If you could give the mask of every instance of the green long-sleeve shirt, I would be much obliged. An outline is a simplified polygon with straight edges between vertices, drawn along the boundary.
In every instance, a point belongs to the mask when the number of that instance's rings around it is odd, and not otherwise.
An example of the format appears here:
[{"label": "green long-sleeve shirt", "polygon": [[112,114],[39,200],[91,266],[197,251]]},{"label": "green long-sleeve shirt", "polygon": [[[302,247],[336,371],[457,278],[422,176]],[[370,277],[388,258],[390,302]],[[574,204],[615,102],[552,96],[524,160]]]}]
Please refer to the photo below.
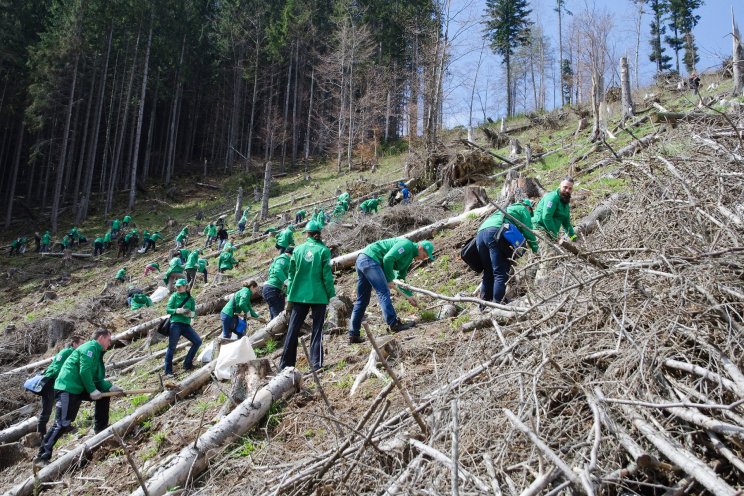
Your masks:
[{"label": "green long-sleeve shirt", "polygon": [[[387,282],[391,282],[396,279],[405,280],[412,261],[418,254],[418,245],[415,243],[405,238],[389,238],[378,241],[367,246],[362,253],[378,262],[383,269]],[[399,290],[407,296],[412,296],[412,292],[399,287]]]},{"label": "green long-sleeve shirt", "polygon": [[534,226],[545,231],[555,240],[558,236],[561,226],[569,237],[573,237],[575,233],[570,220],[570,203],[564,203],[560,198],[559,188],[544,195],[538,204],[533,214],[532,218]]},{"label": "green long-sleeve shirt", "polygon": [[[176,311],[179,307],[189,310],[195,313],[195,300],[188,292],[180,293],[176,292],[171,295],[168,301],[166,309],[166,313],[170,315],[171,322],[182,323],[190,325],[193,318],[182,314],[177,314]],[[190,300],[182,305],[183,301],[187,298]]]},{"label": "green long-sleeve shirt", "polygon": [[58,352],[53,358],[51,363],[46,369],[43,375],[50,379],[56,379],[61,371],[63,365],[75,349],[76,348],[71,347],[67,347]]},{"label": "green long-sleeve shirt", "polygon": [[294,251],[289,265],[287,298],[289,302],[312,304],[327,304],[336,294],[330,262],[331,258],[330,249],[321,242],[309,237],[306,242],[298,246]]},{"label": "green long-sleeve shirt", "polygon": [[186,269],[196,269],[198,264],[199,255],[199,251],[198,250],[194,250],[189,253],[189,254],[187,258],[187,261],[184,267]]},{"label": "green long-sleeve shirt", "polygon": [[285,253],[276,257],[271,264],[268,271],[268,277],[265,284],[284,291],[287,280],[290,261],[290,256]]},{"label": "green long-sleeve shirt", "polygon": [[103,361],[104,348],[94,339],[83,344],[72,352],[62,366],[54,385],[54,389],[68,392],[72,394],[91,393],[96,390],[103,392],[108,392],[113,385],[105,379],[105,367]]},{"label": "green long-sleeve shirt", "polygon": [[282,248],[286,248],[294,244],[293,233],[293,229],[289,227],[279,232],[276,237],[276,244]]},{"label": "green long-sleeve shirt", "polygon": [[147,295],[140,293],[136,293],[138,294],[133,295],[131,300],[130,307],[131,310],[137,310],[143,307],[149,307],[153,304],[151,299]]},{"label": "green long-sleeve shirt", "polygon": [[126,276],[126,270],[124,267],[117,272],[115,279],[123,282],[125,280]]},{"label": "green long-sleeve shirt", "polygon": [[250,301],[251,297],[251,292],[249,288],[242,288],[235,293],[235,294],[222,309],[221,312],[229,316],[232,316],[240,313],[244,313],[258,319],[259,315],[253,309]]},{"label": "green long-sleeve shirt", "polygon": [[[538,242],[534,234],[531,230],[533,226],[528,207],[521,203],[515,203],[506,207],[506,212],[530,229],[525,229],[517,223],[514,224],[524,236],[533,252],[538,252]],[[501,211],[497,211],[487,218],[479,227],[478,232],[488,228],[500,228],[503,224],[504,220],[504,216]]]},{"label": "green long-sleeve shirt", "polygon": [[223,251],[220,255],[218,261],[218,268],[221,270],[227,270],[232,269],[237,262],[233,256],[232,251]]}]

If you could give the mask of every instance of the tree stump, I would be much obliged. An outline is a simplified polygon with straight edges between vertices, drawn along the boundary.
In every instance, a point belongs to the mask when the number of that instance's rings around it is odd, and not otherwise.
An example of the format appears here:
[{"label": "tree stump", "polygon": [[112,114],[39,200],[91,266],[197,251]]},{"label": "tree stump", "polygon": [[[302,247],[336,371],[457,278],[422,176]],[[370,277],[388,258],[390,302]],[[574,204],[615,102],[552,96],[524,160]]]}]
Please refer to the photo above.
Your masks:
[{"label": "tree stump", "polygon": [[58,344],[63,342],[73,333],[75,326],[73,322],[71,321],[59,319],[49,319],[48,324],[47,331],[48,349],[54,348]]},{"label": "tree stump", "polygon": [[465,190],[464,207],[464,212],[466,212],[489,204],[490,202],[485,188],[478,186],[467,186]]},{"label": "tree stump", "polygon": [[337,295],[328,302],[326,318],[324,324],[324,331],[331,331],[335,329],[340,329],[345,330],[347,327],[347,320],[350,316],[353,307],[353,303],[350,298],[344,295]]},{"label": "tree stump", "polygon": [[25,452],[20,443],[16,442],[17,443],[3,444],[0,445],[0,470],[3,470],[17,463],[25,458]]},{"label": "tree stump", "polygon": [[510,154],[513,156],[517,156],[521,154],[522,152],[522,148],[521,144],[517,138],[512,138],[509,143],[510,147]]},{"label": "tree stump", "polygon": [[219,415],[226,415],[237,405],[249,398],[249,394],[258,389],[261,384],[271,373],[271,360],[264,358],[237,365],[236,373],[232,379],[232,385],[226,401]]}]

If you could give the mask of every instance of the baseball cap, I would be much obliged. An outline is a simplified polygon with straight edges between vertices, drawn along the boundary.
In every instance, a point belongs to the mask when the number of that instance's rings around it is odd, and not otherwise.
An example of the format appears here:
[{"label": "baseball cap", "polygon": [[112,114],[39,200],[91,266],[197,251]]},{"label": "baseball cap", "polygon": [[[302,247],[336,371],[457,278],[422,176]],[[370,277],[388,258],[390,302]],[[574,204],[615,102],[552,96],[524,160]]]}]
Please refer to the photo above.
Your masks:
[{"label": "baseball cap", "polygon": [[419,247],[420,245],[426,252],[427,253],[430,260],[435,260],[435,256],[433,255],[434,249],[432,242],[427,240],[428,241],[423,241],[419,243]]},{"label": "baseball cap", "polygon": [[318,223],[318,222],[312,220],[307,223],[307,224],[304,230],[306,232],[320,232],[322,229]]},{"label": "baseball cap", "polygon": [[185,279],[181,278],[183,279],[178,279],[175,283],[175,287],[182,286],[186,286],[187,284],[187,283],[186,279]]}]

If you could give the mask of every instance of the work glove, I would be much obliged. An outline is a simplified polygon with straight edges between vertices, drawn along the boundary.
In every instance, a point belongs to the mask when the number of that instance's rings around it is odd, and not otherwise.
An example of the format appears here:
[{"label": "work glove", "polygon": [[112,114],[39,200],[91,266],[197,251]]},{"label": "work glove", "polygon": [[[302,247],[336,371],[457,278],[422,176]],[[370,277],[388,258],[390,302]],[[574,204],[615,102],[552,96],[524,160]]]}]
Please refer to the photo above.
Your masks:
[{"label": "work glove", "polygon": [[98,400],[100,400],[102,397],[102,393],[98,390],[97,389],[95,390],[89,394],[90,398],[95,401]]},{"label": "work glove", "polygon": [[123,392],[123,389],[116,385],[112,385],[110,389],[109,388],[109,392]]},{"label": "work glove", "polygon": [[577,235],[575,234],[570,236],[569,235],[569,240],[571,241],[575,241],[577,239]]},{"label": "work glove", "polygon": [[186,310],[183,308],[177,308],[175,311],[175,313],[180,315],[181,314],[185,313]]}]

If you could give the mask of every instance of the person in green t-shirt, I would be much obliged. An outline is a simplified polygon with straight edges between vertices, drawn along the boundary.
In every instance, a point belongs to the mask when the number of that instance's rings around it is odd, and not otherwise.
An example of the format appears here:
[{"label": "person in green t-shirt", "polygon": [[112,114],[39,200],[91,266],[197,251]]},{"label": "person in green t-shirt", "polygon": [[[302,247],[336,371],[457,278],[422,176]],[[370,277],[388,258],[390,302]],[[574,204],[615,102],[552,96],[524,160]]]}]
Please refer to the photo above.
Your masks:
[{"label": "person in green t-shirt", "polygon": [[[404,280],[414,259],[419,260],[434,259],[434,246],[429,240],[416,243],[404,238],[390,238],[378,241],[367,246],[357,258],[356,262],[357,282],[357,298],[354,305],[350,321],[349,336],[349,343],[359,343],[363,341],[360,335],[361,322],[370,300],[372,288],[376,291],[381,309],[386,322],[392,332],[399,332],[413,327],[414,323],[404,323],[398,318],[392,303],[390,290],[396,287],[393,281],[397,279]],[[411,292],[402,288],[398,289],[406,296],[411,305],[418,306]]]},{"label": "person in green t-shirt", "polygon": [[168,344],[165,359],[164,372],[166,376],[173,376],[173,356],[180,337],[184,337],[192,343],[183,363],[184,370],[188,371],[194,368],[193,361],[202,342],[201,338],[191,326],[192,319],[196,316],[196,307],[195,300],[188,291],[188,282],[184,279],[179,279],[175,284],[176,292],[171,295],[167,304],[166,311],[170,316],[170,324]]}]

